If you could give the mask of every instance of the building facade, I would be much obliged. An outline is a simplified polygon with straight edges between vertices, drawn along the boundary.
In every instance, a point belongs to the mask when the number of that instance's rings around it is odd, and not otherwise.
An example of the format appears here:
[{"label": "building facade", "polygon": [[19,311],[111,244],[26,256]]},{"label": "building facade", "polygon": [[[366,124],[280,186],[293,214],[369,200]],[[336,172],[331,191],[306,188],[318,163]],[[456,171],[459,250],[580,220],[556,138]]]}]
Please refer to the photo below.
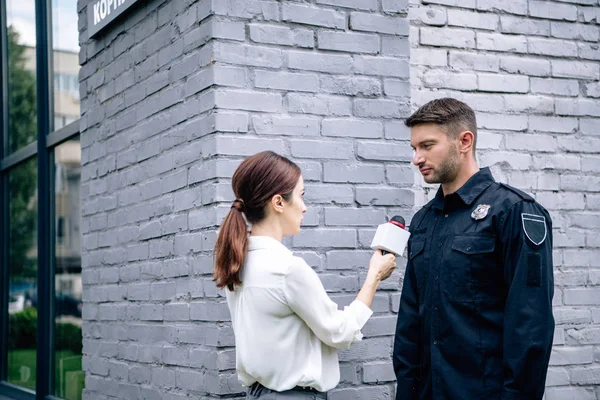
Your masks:
[{"label": "building facade", "polygon": [[[294,160],[303,168],[308,209],[301,234],[284,242],[318,271],[328,293],[342,307],[353,300],[365,276],[375,227],[395,214],[410,217],[435,194],[436,186],[425,185],[411,162],[410,133],[402,121],[417,107],[434,98],[452,96],[474,107],[478,120],[478,159],[481,166],[490,166],[496,178],[530,193],[551,212],[554,224],[555,306],[556,331],[545,399],[600,399],[600,22],[599,0],[524,1],[474,0],[225,0],[71,1],[69,12],[60,13],[64,4],[36,0],[33,12],[3,0],[3,148],[0,154],[2,275],[0,397],[86,399],[211,399],[244,397],[236,378],[233,329],[223,294],[212,282],[212,251],[219,224],[232,205],[231,174],[244,157],[269,148]],[[331,399],[392,399],[395,393],[391,353],[405,259],[382,286],[373,303],[374,315],[364,328],[364,340],[340,354],[342,383],[329,394]],[[16,89],[23,76],[34,77],[36,110],[29,111]],[[34,334],[17,341],[14,329],[26,315],[35,321]],[[37,46],[28,38],[23,13],[35,20]],[[57,39],[70,44],[78,30],[79,46],[51,44]]]}]

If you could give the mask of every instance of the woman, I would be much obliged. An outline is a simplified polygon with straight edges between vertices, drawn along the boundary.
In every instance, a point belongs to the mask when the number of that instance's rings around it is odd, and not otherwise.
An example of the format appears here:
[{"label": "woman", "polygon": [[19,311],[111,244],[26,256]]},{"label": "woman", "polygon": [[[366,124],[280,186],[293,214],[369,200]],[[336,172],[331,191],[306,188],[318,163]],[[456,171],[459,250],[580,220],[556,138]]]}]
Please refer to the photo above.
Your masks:
[{"label": "woman", "polygon": [[[249,388],[247,399],[314,398],[326,398],[326,392],[338,384],[340,375],[336,349],[345,349],[362,338],[361,329],[372,314],[370,307],[379,283],[391,274],[396,265],[394,256],[376,251],[371,258],[367,277],[356,299],[342,311],[328,296],[317,275],[303,259],[294,256],[281,242],[284,236],[298,234],[306,207],[303,200],[304,186],[300,168],[291,161],[268,150],[250,157],[243,161],[233,175],[232,184],[236,198],[221,227],[215,247],[215,265],[214,278],[219,288],[225,288],[236,341],[236,361],[239,381]],[[251,224],[251,232],[248,236],[246,221]]]}]

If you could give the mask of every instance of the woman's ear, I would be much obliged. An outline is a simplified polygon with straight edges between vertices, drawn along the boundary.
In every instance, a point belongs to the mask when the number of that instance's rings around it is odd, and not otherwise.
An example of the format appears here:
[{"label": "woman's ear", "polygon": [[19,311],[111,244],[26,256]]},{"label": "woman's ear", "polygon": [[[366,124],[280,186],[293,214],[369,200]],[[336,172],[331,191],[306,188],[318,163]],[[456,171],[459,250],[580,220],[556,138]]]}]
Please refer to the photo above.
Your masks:
[{"label": "woman's ear", "polygon": [[271,205],[273,209],[276,213],[283,213],[284,209],[284,204],[283,206],[284,201],[283,197],[279,194],[276,195],[271,198]]}]

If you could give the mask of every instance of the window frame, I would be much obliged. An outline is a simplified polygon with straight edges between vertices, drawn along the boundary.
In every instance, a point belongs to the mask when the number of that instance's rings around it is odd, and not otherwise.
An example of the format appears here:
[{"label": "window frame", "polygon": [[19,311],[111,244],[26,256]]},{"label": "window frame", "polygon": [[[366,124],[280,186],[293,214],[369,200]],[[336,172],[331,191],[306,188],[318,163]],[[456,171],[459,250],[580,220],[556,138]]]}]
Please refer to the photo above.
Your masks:
[{"label": "window frame", "polygon": [[[0,395],[19,400],[62,400],[54,395],[55,356],[54,351],[54,309],[55,239],[54,234],[55,200],[53,196],[54,149],[59,145],[79,135],[80,118],[57,130],[53,130],[54,119],[52,13],[52,2],[45,0],[35,0],[36,46],[36,78],[37,140],[11,154],[8,141],[8,80],[6,0],[0,0],[0,201]],[[37,293],[38,299],[47,299],[51,301],[37,301],[38,319],[36,357],[36,392],[32,391],[7,382],[8,299],[9,285],[8,257],[9,211],[8,180],[9,171],[33,157],[37,157],[38,232],[37,241],[38,250]]]}]

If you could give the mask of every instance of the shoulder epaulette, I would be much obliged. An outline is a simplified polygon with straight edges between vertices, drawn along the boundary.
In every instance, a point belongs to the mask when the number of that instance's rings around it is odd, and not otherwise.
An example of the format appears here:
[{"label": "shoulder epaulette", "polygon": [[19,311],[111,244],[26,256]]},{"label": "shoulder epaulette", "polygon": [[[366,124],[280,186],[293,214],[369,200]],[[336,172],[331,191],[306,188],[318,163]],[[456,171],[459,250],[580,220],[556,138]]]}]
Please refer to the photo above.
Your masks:
[{"label": "shoulder epaulette", "polygon": [[533,197],[526,193],[522,191],[507,184],[503,183],[498,183],[503,187],[511,191],[516,194],[522,199],[526,201],[533,202],[536,200]]}]

